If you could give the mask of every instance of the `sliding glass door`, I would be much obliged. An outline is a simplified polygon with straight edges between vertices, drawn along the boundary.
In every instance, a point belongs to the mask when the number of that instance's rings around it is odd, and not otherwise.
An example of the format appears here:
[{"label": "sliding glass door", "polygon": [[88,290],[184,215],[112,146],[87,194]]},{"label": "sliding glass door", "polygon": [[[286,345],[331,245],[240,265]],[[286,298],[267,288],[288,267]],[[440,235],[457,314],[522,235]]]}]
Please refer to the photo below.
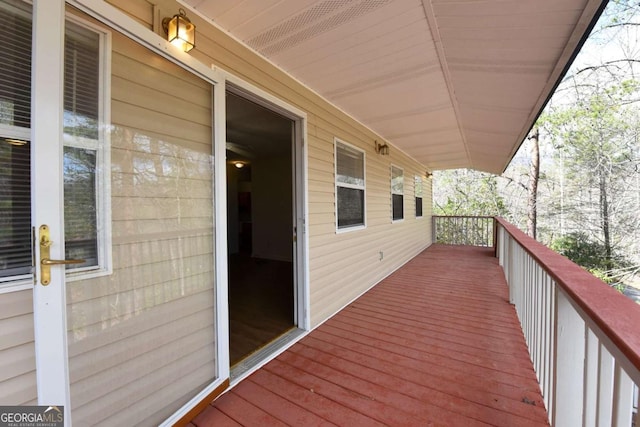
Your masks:
[{"label": "sliding glass door", "polygon": [[[3,214],[0,220],[0,285],[4,293],[22,291],[34,280],[34,327],[37,387],[39,404],[64,405],[76,425],[150,425],[160,423],[218,378],[216,325],[213,166],[213,85],[94,19],[57,1],[41,0],[32,4],[18,0],[0,0],[0,10],[21,43],[3,43],[6,61],[0,73],[0,209]],[[30,43],[32,26],[36,43]]]}]

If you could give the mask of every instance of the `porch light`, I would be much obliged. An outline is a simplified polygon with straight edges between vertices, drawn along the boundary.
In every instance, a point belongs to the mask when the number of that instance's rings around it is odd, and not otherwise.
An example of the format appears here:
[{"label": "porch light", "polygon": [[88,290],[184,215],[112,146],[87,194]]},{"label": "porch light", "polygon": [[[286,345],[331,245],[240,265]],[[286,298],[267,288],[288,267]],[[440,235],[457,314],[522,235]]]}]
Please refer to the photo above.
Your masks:
[{"label": "porch light", "polygon": [[162,25],[164,30],[167,35],[167,40],[172,44],[185,52],[188,52],[195,47],[195,25],[188,19],[184,10],[180,8],[178,14],[177,14],[170,18],[164,18],[162,21]]},{"label": "porch light", "polygon": [[237,162],[234,163],[234,166],[239,169],[241,169],[246,165],[242,162],[237,161]]},{"label": "porch light", "polygon": [[389,148],[387,144],[385,143],[381,144],[377,142],[377,139],[374,143],[375,151],[376,153],[384,156],[389,155]]}]

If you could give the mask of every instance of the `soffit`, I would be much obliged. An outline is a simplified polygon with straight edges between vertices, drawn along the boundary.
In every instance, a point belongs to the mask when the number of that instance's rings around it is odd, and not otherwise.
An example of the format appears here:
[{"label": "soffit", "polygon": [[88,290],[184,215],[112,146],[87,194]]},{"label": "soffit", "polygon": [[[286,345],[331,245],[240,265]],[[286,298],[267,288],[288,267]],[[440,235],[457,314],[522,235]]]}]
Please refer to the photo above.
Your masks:
[{"label": "soffit", "polygon": [[497,173],[505,168],[525,137],[603,2],[598,0],[218,0],[182,0],[187,4],[395,145],[432,170],[465,167]]}]

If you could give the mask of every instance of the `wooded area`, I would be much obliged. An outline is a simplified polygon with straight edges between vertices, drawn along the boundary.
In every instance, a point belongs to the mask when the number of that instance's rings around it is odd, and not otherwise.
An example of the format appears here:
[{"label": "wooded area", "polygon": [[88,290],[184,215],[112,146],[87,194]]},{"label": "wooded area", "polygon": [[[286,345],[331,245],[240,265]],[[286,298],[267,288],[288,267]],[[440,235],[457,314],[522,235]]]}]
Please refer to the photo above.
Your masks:
[{"label": "wooded area", "polygon": [[631,284],[640,287],[640,110],[640,78],[638,74],[640,62],[640,4],[626,0],[611,0],[586,43],[519,151],[501,177],[470,170],[456,170],[437,172],[434,176],[434,215],[498,215],[506,218],[537,239],[586,268],[607,282],[622,288]]}]

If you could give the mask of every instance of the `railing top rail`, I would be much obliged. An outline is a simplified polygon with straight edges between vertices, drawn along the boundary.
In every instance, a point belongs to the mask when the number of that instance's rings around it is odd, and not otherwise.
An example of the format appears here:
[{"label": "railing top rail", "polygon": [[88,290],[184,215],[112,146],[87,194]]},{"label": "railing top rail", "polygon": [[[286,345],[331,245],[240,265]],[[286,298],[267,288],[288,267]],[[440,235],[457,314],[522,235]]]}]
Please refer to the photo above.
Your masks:
[{"label": "railing top rail", "polygon": [[636,368],[640,371],[640,308],[637,304],[614,289],[605,285],[602,281],[568,259],[558,254],[539,242],[533,239],[502,218],[496,218],[497,222],[520,244],[556,282],[575,302],[594,323]]},{"label": "railing top rail", "polygon": [[471,215],[432,215],[433,218],[467,218],[488,219],[493,219],[496,217],[491,216]]}]

